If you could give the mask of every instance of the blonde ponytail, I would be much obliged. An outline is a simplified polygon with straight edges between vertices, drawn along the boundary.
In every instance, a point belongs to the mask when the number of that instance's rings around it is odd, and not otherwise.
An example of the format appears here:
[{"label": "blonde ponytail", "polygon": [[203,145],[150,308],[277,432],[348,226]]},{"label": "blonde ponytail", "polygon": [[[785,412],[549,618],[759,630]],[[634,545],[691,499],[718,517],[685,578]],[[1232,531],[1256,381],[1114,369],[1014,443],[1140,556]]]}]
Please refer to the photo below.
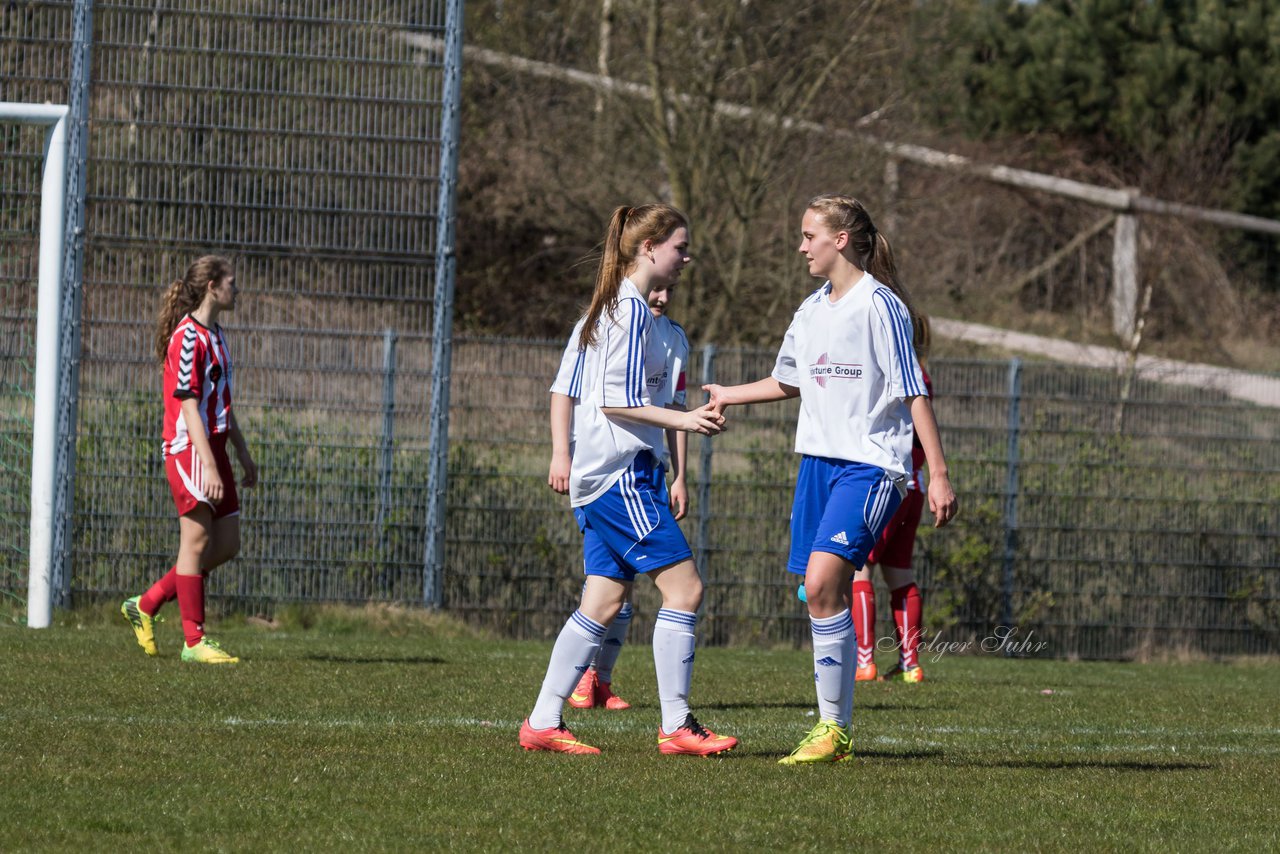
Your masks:
[{"label": "blonde ponytail", "polygon": [[899,278],[892,248],[886,236],[877,229],[863,204],[851,196],[836,194],[825,194],[810,200],[806,209],[815,210],[831,233],[843,231],[849,235],[849,247],[857,266],[891,289],[907,308],[919,338],[918,320],[921,316],[917,311],[908,291]]}]

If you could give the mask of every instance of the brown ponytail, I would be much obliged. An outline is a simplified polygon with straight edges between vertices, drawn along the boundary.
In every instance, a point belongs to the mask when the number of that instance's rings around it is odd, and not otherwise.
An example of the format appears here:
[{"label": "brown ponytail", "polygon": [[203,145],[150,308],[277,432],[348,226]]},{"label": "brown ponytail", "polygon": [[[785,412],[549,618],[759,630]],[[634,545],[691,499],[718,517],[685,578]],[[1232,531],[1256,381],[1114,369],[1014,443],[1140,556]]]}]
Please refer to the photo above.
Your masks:
[{"label": "brown ponytail", "polygon": [[233,273],[231,262],[221,256],[207,255],[199,258],[188,268],[184,277],[171,283],[165,291],[157,321],[155,344],[155,354],[162,365],[165,361],[170,337],[183,316],[197,309],[203,303],[209,281],[219,281]]},{"label": "brown ponytail", "polygon": [[585,349],[596,344],[596,328],[605,312],[611,316],[617,305],[620,285],[627,269],[632,265],[645,241],[661,243],[679,228],[689,228],[685,215],[670,205],[657,203],[634,207],[620,206],[611,215],[604,242],[593,294],[579,338],[579,347]]}]

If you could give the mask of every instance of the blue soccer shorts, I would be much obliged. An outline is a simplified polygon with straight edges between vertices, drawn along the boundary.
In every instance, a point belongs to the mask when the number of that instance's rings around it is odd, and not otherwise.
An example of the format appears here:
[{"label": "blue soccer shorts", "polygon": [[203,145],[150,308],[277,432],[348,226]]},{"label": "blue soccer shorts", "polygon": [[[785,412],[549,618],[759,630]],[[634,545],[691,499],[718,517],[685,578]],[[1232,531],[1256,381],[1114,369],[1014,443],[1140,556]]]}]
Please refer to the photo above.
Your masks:
[{"label": "blue soccer shorts", "polygon": [[797,479],[791,522],[791,545],[787,568],[789,572],[804,576],[811,552],[824,552],[838,555],[860,569],[902,500],[902,492],[893,478],[881,468],[868,464],[804,455],[802,459]]},{"label": "blue soccer shorts", "polygon": [[631,583],[637,574],[664,568],[692,557],[692,552],[669,507],[663,467],[649,451],[640,451],[621,477],[610,489],[585,506],[574,508],[574,515],[583,534],[584,570],[587,576],[601,576]]}]

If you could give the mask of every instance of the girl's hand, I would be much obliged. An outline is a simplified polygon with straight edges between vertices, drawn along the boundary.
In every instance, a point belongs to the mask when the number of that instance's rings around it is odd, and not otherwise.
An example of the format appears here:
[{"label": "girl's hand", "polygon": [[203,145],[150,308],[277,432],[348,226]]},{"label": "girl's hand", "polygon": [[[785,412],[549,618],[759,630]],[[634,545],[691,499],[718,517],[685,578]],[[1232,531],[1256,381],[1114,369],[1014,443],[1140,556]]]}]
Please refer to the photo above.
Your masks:
[{"label": "girl's hand", "polygon": [[702,389],[708,394],[708,406],[712,407],[717,413],[723,413],[725,407],[728,405],[724,394],[724,386],[717,384],[702,385]]},{"label": "girl's hand", "polygon": [[687,486],[682,478],[677,478],[671,485],[669,491],[669,503],[675,520],[680,521],[687,515],[689,503]]},{"label": "girl's hand", "polygon": [[217,469],[216,465],[203,464],[203,477],[204,481],[203,488],[204,494],[215,507],[220,504],[224,496],[224,486]]},{"label": "girl's hand", "polygon": [[571,464],[571,459],[566,455],[559,455],[553,454],[549,470],[548,485],[559,494],[568,494],[569,488],[569,479]]},{"label": "girl's hand", "polygon": [[935,476],[930,472],[928,488],[928,497],[930,510],[935,514],[935,528],[941,528],[954,519],[958,512],[958,500],[945,473]]},{"label": "girl's hand", "polygon": [[240,486],[247,488],[252,488],[256,486],[258,479],[258,473],[256,465],[246,448],[245,450],[238,450],[237,455],[242,471],[242,475],[239,482]]},{"label": "girl's hand", "polygon": [[715,408],[711,402],[697,409],[682,413],[683,417],[681,429],[687,432],[697,433],[705,435],[716,435],[724,431],[726,422],[725,417]]}]

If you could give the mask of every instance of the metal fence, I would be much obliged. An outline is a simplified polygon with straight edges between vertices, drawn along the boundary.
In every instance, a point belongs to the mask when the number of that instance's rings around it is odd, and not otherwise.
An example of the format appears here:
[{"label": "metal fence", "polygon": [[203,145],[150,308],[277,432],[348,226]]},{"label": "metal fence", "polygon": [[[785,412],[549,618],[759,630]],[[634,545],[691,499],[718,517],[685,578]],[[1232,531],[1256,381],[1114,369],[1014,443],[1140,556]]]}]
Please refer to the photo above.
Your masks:
[{"label": "metal fence", "polygon": [[[940,360],[932,364],[937,410],[963,515],[945,530],[922,526],[914,565],[923,590],[931,636],[946,642],[1022,654],[1092,657],[1140,657],[1156,653],[1274,653],[1280,646],[1280,423],[1276,410],[1192,387],[1126,378],[1117,372],[1038,363]],[[560,498],[547,488],[546,391],[560,343],[467,341],[456,349],[451,426],[450,537],[446,607],[518,635],[546,635],[557,629],[579,592],[580,538]],[[731,430],[716,438],[691,439],[689,469],[694,508],[683,527],[710,586],[701,636],[709,643],[805,643],[808,619],[784,570],[793,479],[799,460],[792,451],[797,405],[788,402],[730,410]],[[772,350],[695,351],[690,376],[730,383],[759,379],[773,368]],[[637,583],[637,637],[646,630],[658,606],[649,585]]]},{"label": "metal fence", "polygon": [[[0,98],[7,101],[74,103],[83,93],[88,127],[83,266],[74,282],[81,321],[66,323],[69,437],[63,459],[73,463],[74,493],[59,556],[72,574],[62,580],[68,595],[134,587],[172,561],[173,519],[155,491],[159,370],[149,353],[159,294],[200,253],[232,255],[245,295],[236,317],[237,408],[263,470],[277,473],[286,491],[245,502],[281,525],[261,531],[279,542],[254,560],[254,573],[214,585],[222,594],[348,598],[361,595],[346,564],[353,539],[390,579],[413,569],[421,590],[424,545],[399,542],[394,528],[409,519],[422,526],[428,502],[423,490],[401,491],[394,513],[365,502],[365,488],[385,499],[429,440],[431,332],[437,309],[439,254],[448,174],[449,72],[443,56],[410,44],[407,36],[456,34],[461,0],[278,3],[207,0],[170,4],[144,0],[10,3],[0,15]],[[0,588],[20,591],[26,576],[36,231],[40,137],[28,128],[4,125],[0,318],[4,334],[0,460],[6,478],[0,514]],[[386,329],[397,340],[398,387],[382,389]],[[398,396],[396,418],[366,424],[365,413],[379,414],[387,394]],[[332,465],[352,466],[347,453],[378,458],[379,465],[338,473]],[[348,483],[336,493],[320,493],[320,475]],[[88,53],[92,61],[74,78],[75,59]],[[373,537],[353,534],[376,524],[386,530]],[[357,503],[335,513],[344,497]],[[305,417],[278,415],[304,408]]]},{"label": "metal fence", "polygon": [[[236,411],[261,469],[262,485],[245,493],[243,554],[212,577],[211,595],[226,606],[265,612],[284,602],[424,601],[431,493],[433,352],[441,331],[432,329],[443,69],[400,37],[405,32],[440,32],[444,3],[303,2],[288,5],[207,1],[168,5],[139,1],[95,4],[85,244],[74,450],[75,490],[65,547],[73,599],[134,593],[171,564],[178,539],[158,451],[160,372],[148,353],[159,293],[195,255],[212,249],[235,257],[244,294],[227,327],[237,363]],[[978,643],[1013,625],[1028,646],[1006,651],[1053,656],[1126,657],[1158,652],[1275,653],[1280,646],[1280,422],[1275,411],[1215,392],[1054,365],[943,360],[933,365],[939,416],[963,513],[952,527],[922,530],[916,560],[931,631],[952,643]],[[451,613],[520,637],[547,637],[561,625],[580,588],[580,540],[562,499],[547,488],[547,392],[562,342],[457,339],[451,351],[447,514],[439,602]],[[792,485],[795,403],[734,410],[730,433],[689,443],[693,512],[684,527],[710,585],[701,637],[712,644],[805,643],[808,625],[784,565]],[[38,134],[3,127],[0,282],[0,475],[0,596],[24,596],[34,278]],[[4,100],[67,101],[72,2],[27,2],[4,17],[0,56]],[[730,383],[767,375],[774,353],[764,350],[699,350],[691,376]],[[637,585],[637,637],[650,627],[657,603],[645,583]]]}]

